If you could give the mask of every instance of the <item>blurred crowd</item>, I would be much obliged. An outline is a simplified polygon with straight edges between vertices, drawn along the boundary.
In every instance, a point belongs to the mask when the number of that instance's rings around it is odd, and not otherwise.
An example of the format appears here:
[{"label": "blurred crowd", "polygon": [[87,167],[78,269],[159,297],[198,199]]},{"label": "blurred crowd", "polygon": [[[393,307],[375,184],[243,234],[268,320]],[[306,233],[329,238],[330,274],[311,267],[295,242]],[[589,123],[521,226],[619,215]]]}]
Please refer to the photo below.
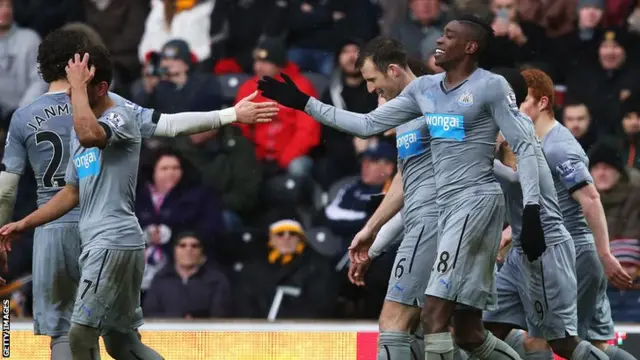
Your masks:
[{"label": "blurred crowd", "polygon": [[[6,131],[14,110],[48,91],[37,71],[36,55],[40,39],[61,26],[81,31],[110,50],[116,70],[112,90],[143,106],[166,113],[219,110],[256,91],[258,78],[286,73],[305,92],[339,108],[366,114],[377,106],[377,95],[371,94],[355,65],[361,44],[380,34],[399,39],[413,58],[421,60],[433,74],[442,71],[433,61],[436,44],[446,23],[458,15],[471,13],[488,20],[497,36],[483,66],[537,67],[551,75],[556,84],[556,116],[574,135],[590,156],[590,169],[605,207],[613,251],[635,280],[640,274],[640,105],[640,0],[150,0],[0,0],[0,128]],[[382,255],[370,268],[364,289],[349,284],[346,277],[348,244],[372,213],[396,171],[396,145],[393,133],[361,140],[319,124],[304,113],[283,107],[272,123],[233,126],[177,139],[154,138],[146,141],[141,161],[135,210],[147,240],[143,309],[148,318],[306,318],[377,319],[395,254]],[[615,321],[640,321],[640,280],[635,290],[609,290]],[[11,252],[9,280],[22,281],[31,271],[32,242],[24,241]],[[23,176],[14,217],[21,218],[35,208],[35,183],[32,176]],[[13,294],[16,313],[30,316],[29,283]]]}]

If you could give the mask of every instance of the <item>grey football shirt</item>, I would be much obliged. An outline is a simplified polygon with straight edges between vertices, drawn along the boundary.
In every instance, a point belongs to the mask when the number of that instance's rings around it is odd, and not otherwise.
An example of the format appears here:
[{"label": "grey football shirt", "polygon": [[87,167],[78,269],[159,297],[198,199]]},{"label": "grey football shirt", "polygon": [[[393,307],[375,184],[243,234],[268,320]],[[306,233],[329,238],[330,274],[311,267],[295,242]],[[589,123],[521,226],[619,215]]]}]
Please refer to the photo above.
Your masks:
[{"label": "grey football shirt", "polygon": [[[545,238],[545,242],[549,246],[570,240],[570,235],[564,226],[562,214],[559,205],[552,175],[544,155],[542,148],[538,143],[534,145],[539,176],[540,196],[540,218]],[[512,244],[516,247],[521,247],[520,237],[522,226],[522,214],[523,210],[522,191],[517,176],[511,176],[503,173],[514,170],[505,167],[501,163],[497,163],[496,168],[501,165],[500,171],[496,170],[495,174],[502,177],[500,182],[504,191],[507,208],[507,221],[512,229]]]},{"label": "grey football shirt", "polygon": [[[2,162],[5,166],[7,172],[22,175],[27,162],[34,172],[37,184],[37,202],[39,207],[51,199],[65,184],[65,172],[69,161],[71,133],[73,128],[72,108],[69,97],[63,92],[51,92],[41,96],[32,103],[15,111],[10,124]],[[143,137],[148,138],[152,136],[155,130],[160,114],[152,110],[141,107],[128,101],[116,94],[110,93],[110,97],[116,104],[130,108],[134,112],[136,122]],[[79,218],[79,208],[75,208],[54,222],[77,222]]]},{"label": "grey football shirt", "polygon": [[419,223],[424,216],[437,214],[436,195],[433,167],[430,145],[430,134],[425,120],[421,117],[400,126],[396,128],[396,137],[398,156],[398,165],[402,172],[404,199],[403,216],[405,228]]},{"label": "grey football shirt", "polygon": [[74,133],[70,142],[71,155],[66,174],[67,183],[78,186],[80,195],[80,215],[79,226],[83,249],[99,248],[126,249],[145,249],[140,226],[134,212],[135,193],[142,138],[133,108],[116,104],[97,120],[106,126],[109,144],[103,149],[82,147]]},{"label": "grey football shirt", "polygon": [[587,184],[592,184],[593,180],[589,172],[589,160],[582,147],[568,129],[557,122],[542,140],[543,149],[553,176],[561,210],[564,218],[565,226],[573,238],[575,245],[594,244],[594,238],[584,215],[581,205],[572,197],[572,193]]},{"label": "grey football shirt", "polygon": [[327,125],[361,136],[369,136],[410,121],[423,115],[429,128],[438,204],[442,205],[467,199],[482,194],[501,194],[501,189],[493,174],[494,145],[499,128],[517,155],[523,196],[523,205],[539,203],[540,191],[538,181],[539,177],[534,148],[536,141],[532,121],[519,115],[514,94],[504,77],[478,68],[467,80],[450,90],[444,87],[444,74],[420,77],[409,84],[400,95],[367,114],[358,114],[338,109],[311,98],[306,105],[305,111],[317,120]]}]

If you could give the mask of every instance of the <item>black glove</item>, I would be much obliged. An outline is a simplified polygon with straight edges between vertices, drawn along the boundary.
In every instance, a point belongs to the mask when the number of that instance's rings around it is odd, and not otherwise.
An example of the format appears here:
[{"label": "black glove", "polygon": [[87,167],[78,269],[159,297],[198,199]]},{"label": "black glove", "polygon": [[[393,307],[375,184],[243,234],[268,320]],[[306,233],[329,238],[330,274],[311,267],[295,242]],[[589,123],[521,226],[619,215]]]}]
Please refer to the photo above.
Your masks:
[{"label": "black glove", "polygon": [[259,80],[258,85],[258,90],[262,91],[262,95],[267,98],[271,99],[285,106],[295,109],[303,111],[310,97],[302,92],[286,74],[281,73],[281,77],[285,80],[281,82],[272,77],[266,76]]},{"label": "black glove", "polygon": [[522,248],[529,261],[532,262],[540,258],[546,249],[546,245],[540,217],[540,205],[526,205],[523,210],[522,221],[522,225],[520,239]]}]

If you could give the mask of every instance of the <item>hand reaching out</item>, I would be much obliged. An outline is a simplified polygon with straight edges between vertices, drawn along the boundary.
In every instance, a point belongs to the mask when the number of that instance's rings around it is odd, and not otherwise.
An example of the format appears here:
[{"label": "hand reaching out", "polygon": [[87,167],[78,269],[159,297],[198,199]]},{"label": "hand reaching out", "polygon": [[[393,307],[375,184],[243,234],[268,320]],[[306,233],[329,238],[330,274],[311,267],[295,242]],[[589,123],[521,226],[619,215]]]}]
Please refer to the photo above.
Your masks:
[{"label": "hand reaching out", "polygon": [[270,122],[277,114],[279,110],[277,103],[273,102],[268,102],[256,103],[251,101],[258,95],[258,91],[255,92],[239,101],[234,107],[236,112],[236,118],[238,122],[248,124]]}]

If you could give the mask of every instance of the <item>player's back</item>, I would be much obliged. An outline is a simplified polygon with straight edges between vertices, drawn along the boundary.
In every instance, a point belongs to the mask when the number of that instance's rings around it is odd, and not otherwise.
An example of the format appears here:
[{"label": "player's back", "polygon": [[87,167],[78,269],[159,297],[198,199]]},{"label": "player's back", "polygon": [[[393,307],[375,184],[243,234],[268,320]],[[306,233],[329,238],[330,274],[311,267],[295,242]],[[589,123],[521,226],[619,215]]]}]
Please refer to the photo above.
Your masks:
[{"label": "player's back", "polygon": [[435,184],[431,151],[429,130],[423,117],[421,117],[397,127],[396,132],[396,137],[398,156],[398,165],[402,172],[404,197],[403,218],[406,226],[410,226],[415,222],[420,221],[426,215],[437,213]]},{"label": "player's back", "polygon": [[104,149],[94,148],[83,148],[74,133],[71,143],[71,151],[72,159],[67,170],[67,180],[76,183],[80,192],[80,231],[84,248],[144,249],[141,229],[134,212],[135,192],[137,181],[139,158],[142,140],[134,109],[127,106],[115,105],[104,113],[98,120],[110,128],[108,144]]},{"label": "player's back", "polygon": [[[553,178],[539,143],[534,145],[538,167],[540,190],[540,217],[545,237],[545,241],[547,245],[551,245],[561,243],[570,239],[570,235],[565,228],[556,193]],[[503,183],[503,187],[507,206],[507,213],[508,221],[512,229],[513,246],[518,247],[522,246],[519,239],[522,225],[523,197],[520,183],[515,182],[513,183]]]},{"label": "player's back", "polygon": [[428,82],[428,88],[421,89],[425,104],[420,107],[433,110],[424,114],[431,134],[431,144],[435,177],[439,203],[461,200],[470,196],[500,194],[501,190],[492,172],[495,140],[498,132],[498,128],[487,105],[490,81],[496,75],[478,68],[466,81],[451,89],[446,89],[444,73],[434,76],[434,81]]},{"label": "player's back", "polygon": [[[65,186],[65,172],[70,156],[69,145],[73,128],[72,107],[65,92],[53,92],[42,95],[32,103],[15,111],[11,122],[3,162],[9,172],[22,174],[27,159],[34,173],[37,183],[37,200],[38,206],[45,204],[61,189]],[[79,209],[75,208],[55,222],[77,222],[79,217]]]},{"label": "player's back", "polygon": [[581,205],[572,196],[567,186],[572,186],[563,182],[571,183],[575,186],[580,186],[593,181],[588,173],[589,159],[581,146],[569,130],[557,122],[542,140],[542,146],[552,171],[560,207],[564,220],[565,226],[573,238],[575,245],[594,244],[594,239],[585,217]]}]

